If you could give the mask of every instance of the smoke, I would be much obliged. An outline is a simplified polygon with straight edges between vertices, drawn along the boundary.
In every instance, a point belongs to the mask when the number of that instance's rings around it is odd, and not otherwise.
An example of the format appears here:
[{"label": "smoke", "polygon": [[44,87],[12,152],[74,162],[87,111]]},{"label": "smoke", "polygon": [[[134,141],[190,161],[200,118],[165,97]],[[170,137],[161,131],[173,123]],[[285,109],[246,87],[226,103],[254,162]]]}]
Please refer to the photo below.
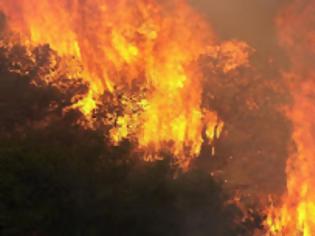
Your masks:
[{"label": "smoke", "polygon": [[6,19],[4,14],[0,11],[0,37],[1,37],[6,27]]},{"label": "smoke", "polygon": [[259,0],[255,1],[247,0],[236,0],[232,1],[226,0],[218,1],[212,0],[208,1],[202,0],[194,0],[190,2],[193,5],[206,16],[214,27],[216,32],[220,34],[222,38],[238,38],[252,44],[255,48],[270,47],[270,49],[275,46],[276,42],[275,27],[274,20],[279,10],[287,3],[291,0],[281,0],[277,1],[267,0]]}]

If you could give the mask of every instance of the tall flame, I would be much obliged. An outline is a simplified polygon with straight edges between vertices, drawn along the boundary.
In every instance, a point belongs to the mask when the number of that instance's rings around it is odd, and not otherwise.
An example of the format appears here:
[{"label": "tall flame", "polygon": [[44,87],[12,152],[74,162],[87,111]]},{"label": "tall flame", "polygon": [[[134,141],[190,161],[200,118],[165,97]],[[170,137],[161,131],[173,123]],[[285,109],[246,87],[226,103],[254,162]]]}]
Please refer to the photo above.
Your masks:
[{"label": "tall flame", "polygon": [[315,235],[315,179],[313,175],[315,164],[315,122],[313,116],[315,109],[315,8],[315,0],[306,1],[296,0],[281,14],[278,23],[280,41],[285,47],[292,63],[291,70],[286,75],[291,87],[294,103],[288,112],[293,124],[293,139],[296,145],[296,152],[292,154],[287,163],[287,193],[282,200],[283,202],[281,207],[271,209],[267,220],[270,230],[270,235],[301,235],[308,236]]},{"label": "tall flame", "polygon": [[202,133],[206,132],[210,140],[219,135],[223,125],[218,116],[215,112],[202,109],[202,74],[198,65],[198,59],[202,54],[213,53],[217,47],[223,47],[225,52],[230,55],[225,63],[224,69],[225,73],[236,68],[241,64],[246,64],[248,56],[243,44],[234,41],[220,45],[215,45],[215,37],[207,22],[201,17],[183,0],[162,1],[148,0],[133,1],[129,0],[52,0],[5,0],[0,2],[0,7],[8,18],[10,28],[20,33],[28,45],[47,44],[61,56],[73,57],[81,63],[84,69],[81,76],[90,84],[90,90],[86,98],[80,101],[77,105],[88,116],[97,105],[97,100],[105,91],[116,95],[118,91],[132,91],[140,87],[137,91],[141,91],[137,105],[141,107],[142,112],[137,118],[137,125],[130,114],[122,114],[117,118],[116,127],[111,130],[112,142],[117,143],[130,135],[132,129],[137,129],[135,135],[140,149],[148,153],[149,158],[156,155],[163,148],[168,150],[180,159],[188,160],[199,153],[203,139]]}]

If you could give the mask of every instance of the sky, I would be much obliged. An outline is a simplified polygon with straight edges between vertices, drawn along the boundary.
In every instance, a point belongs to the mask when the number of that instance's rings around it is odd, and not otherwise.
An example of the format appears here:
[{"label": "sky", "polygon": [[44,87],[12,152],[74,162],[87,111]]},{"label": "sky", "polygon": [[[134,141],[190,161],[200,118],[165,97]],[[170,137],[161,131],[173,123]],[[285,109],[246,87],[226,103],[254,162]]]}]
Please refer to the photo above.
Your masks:
[{"label": "sky", "polygon": [[292,0],[190,0],[191,4],[199,10],[206,17],[207,17],[215,29],[216,33],[220,35],[222,39],[238,39],[246,41],[255,48],[261,48],[264,50],[271,51],[275,49],[276,45],[276,41],[274,24],[274,20],[281,7]]}]

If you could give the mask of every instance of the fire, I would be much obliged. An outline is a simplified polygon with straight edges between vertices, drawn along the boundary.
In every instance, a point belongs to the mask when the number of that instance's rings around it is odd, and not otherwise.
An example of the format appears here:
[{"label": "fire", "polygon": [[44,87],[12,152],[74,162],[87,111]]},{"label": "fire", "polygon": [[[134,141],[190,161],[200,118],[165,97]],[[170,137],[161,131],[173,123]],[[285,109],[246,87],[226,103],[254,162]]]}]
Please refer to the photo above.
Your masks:
[{"label": "fire", "polygon": [[[47,44],[61,56],[73,58],[81,64],[83,68],[80,75],[89,85],[90,89],[86,97],[75,104],[90,120],[92,112],[97,108],[101,96],[105,93],[110,93],[114,96],[125,94],[118,99],[124,105],[124,112],[115,117],[115,124],[110,133],[113,143],[118,143],[123,139],[129,138],[135,140],[139,149],[145,152],[148,158],[157,158],[161,150],[166,150],[172,153],[183,166],[189,164],[190,159],[198,155],[203,141],[203,131],[210,141],[219,137],[223,127],[223,123],[216,112],[207,110],[202,108],[203,79],[198,60],[200,56],[210,54],[214,57],[220,51],[220,58],[226,58],[219,62],[223,69],[223,73],[227,73],[248,62],[248,46],[244,43],[234,41],[218,43],[214,34],[208,23],[199,15],[183,0],[162,1],[148,0],[131,1],[127,0],[88,0],[84,1],[74,0],[58,0],[54,1],[46,0],[5,0],[0,2],[0,7],[8,18],[9,25],[12,30],[20,33],[25,45]],[[226,57],[221,56],[226,53]]]},{"label": "fire", "polygon": [[290,72],[286,76],[291,86],[291,90],[294,101],[293,105],[287,113],[293,124],[293,139],[296,145],[296,151],[292,154],[287,163],[287,194],[282,198],[282,207],[273,207],[270,211],[267,220],[267,224],[270,230],[270,235],[299,235],[310,236],[315,234],[315,180],[313,174],[315,163],[315,124],[313,114],[315,111],[315,69],[315,47],[315,0],[305,1],[295,0],[281,15],[278,21],[279,34],[281,43],[285,46],[287,52],[290,57],[292,65]]}]

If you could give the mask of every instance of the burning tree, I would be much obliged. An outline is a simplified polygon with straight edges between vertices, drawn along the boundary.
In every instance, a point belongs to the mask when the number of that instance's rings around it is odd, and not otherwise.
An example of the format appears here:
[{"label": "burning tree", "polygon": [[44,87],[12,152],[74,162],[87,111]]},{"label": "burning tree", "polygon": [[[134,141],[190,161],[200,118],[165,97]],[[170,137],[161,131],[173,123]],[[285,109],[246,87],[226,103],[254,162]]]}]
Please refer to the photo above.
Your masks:
[{"label": "burning tree", "polygon": [[[164,160],[152,162],[144,162],[142,156],[133,151],[135,144],[125,141],[113,146],[111,133],[111,122],[102,120],[109,116],[115,116],[125,110],[124,98],[117,102],[117,97],[105,93],[100,101],[110,101],[109,105],[100,105],[93,115],[95,120],[101,126],[90,127],[84,114],[78,111],[75,106],[88,92],[88,86],[79,78],[72,78],[72,67],[66,66],[70,59],[61,57],[46,45],[35,47],[25,47],[18,42],[14,43],[10,39],[9,43],[2,42],[0,49],[1,99],[1,112],[6,115],[1,116],[0,155],[0,231],[2,235],[101,235],[105,234],[114,235],[181,235],[204,234],[229,235],[250,234],[256,226],[242,221],[243,213],[236,205],[228,202],[229,197],[218,184],[205,172],[192,170],[185,173],[172,165],[173,156],[163,155]],[[19,96],[11,92],[13,89]]]},{"label": "burning tree", "polygon": [[[24,45],[30,45],[47,44],[60,55],[67,58],[72,57],[84,68],[79,75],[88,84],[89,92],[76,105],[90,120],[94,109],[98,107],[98,101],[104,93],[110,93],[113,98],[122,101],[126,110],[115,118],[115,126],[110,132],[113,143],[117,143],[126,138],[135,140],[138,145],[138,149],[146,154],[146,159],[159,159],[159,152],[164,149],[176,156],[175,162],[187,169],[191,159],[199,154],[202,142],[202,131],[207,130],[208,140],[214,139],[212,130],[219,124],[220,128],[217,132],[218,137],[224,125],[213,109],[202,107],[203,78],[201,69],[197,62],[200,56],[209,54],[216,59],[222,70],[228,72],[248,63],[249,48],[245,43],[229,42],[220,45],[215,38],[214,34],[208,23],[194,11],[189,6],[185,1],[177,1],[158,3],[154,1],[138,1],[134,3],[123,1],[114,2],[88,1],[81,3],[75,0],[71,1],[56,1],[26,2],[18,1],[10,3],[6,2],[2,3],[2,8],[9,19],[10,29],[20,33]],[[78,71],[73,71],[70,77],[76,78]],[[134,117],[133,110],[137,110],[137,117]],[[69,67],[78,67],[75,62]]]},{"label": "burning tree", "polygon": [[291,152],[288,160],[286,169],[287,175],[287,193],[282,197],[280,206],[275,206],[270,209],[268,218],[266,223],[269,226],[271,235],[295,235],[299,234],[307,236],[313,235],[315,231],[315,224],[314,217],[315,207],[314,188],[315,184],[312,174],[314,163],[314,121],[310,114],[314,109],[314,68],[315,50],[314,46],[315,38],[315,33],[314,29],[315,23],[315,1],[299,1],[295,0],[285,9],[281,13],[277,20],[280,41],[285,48],[290,60],[290,69],[283,74],[290,86],[294,101],[292,106],[287,109],[287,114],[293,125],[293,139],[295,143],[295,148]]}]

